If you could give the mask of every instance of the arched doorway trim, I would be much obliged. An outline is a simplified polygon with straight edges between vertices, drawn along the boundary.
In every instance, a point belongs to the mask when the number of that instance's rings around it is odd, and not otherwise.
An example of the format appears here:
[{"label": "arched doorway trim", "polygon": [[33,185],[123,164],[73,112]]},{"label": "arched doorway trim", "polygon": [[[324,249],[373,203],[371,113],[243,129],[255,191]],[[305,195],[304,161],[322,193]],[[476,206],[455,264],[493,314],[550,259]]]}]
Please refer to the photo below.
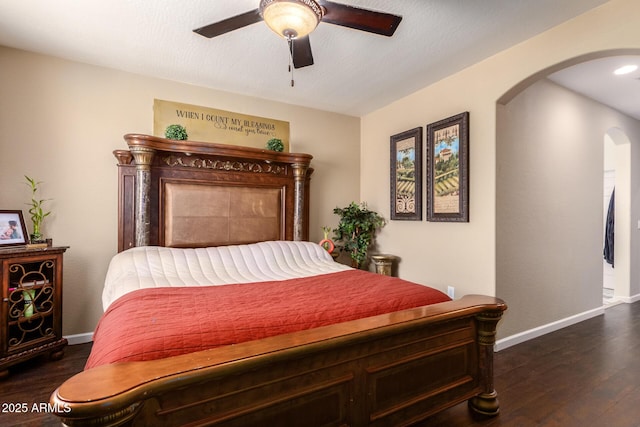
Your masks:
[{"label": "arched doorway trim", "polygon": [[640,49],[612,49],[588,53],[564,60],[534,73],[521,81],[508,90],[498,99],[497,103],[502,105],[506,104],[514,98],[518,94],[535,82],[555,72],[571,66],[592,60],[597,59],[614,56],[631,55],[640,55]]}]

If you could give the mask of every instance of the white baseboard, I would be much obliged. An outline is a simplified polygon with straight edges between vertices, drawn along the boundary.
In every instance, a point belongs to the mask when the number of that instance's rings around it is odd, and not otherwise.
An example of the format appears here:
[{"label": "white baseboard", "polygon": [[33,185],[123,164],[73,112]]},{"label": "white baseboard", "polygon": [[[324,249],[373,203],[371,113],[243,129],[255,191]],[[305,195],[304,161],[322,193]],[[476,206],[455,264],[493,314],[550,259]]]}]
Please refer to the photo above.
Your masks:
[{"label": "white baseboard", "polygon": [[72,335],[64,336],[68,341],[68,344],[71,345],[81,344],[88,343],[92,341],[93,341],[93,333],[91,332],[89,333],[76,334]]},{"label": "white baseboard", "polygon": [[521,343],[558,330],[603,314],[606,311],[604,306],[581,313],[538,327],[501,339],[497,340],[493,350],[499,351]]},{"label": "white baseboard", "polygon": [[614,299],[627,303],[634,303],[638,301],[640,301],[640,294],[638,294],[628,297],[614,297]]}]

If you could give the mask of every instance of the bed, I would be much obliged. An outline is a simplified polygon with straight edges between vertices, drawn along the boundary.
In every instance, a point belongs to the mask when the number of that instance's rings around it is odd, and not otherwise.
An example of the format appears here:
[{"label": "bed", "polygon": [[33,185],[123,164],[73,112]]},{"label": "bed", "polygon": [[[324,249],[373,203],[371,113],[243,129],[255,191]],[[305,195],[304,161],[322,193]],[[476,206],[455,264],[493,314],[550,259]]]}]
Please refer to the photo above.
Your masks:
[{"label": "bed", "polygon": [[[498,298],[474,295],[451,301],[438,290],[423,296],[428,288],[396,278],[355,270],[337,263],[320,246],[308,241],[310,155],[187,141],[172,141],[145,135],[125,135],[129,150],[117,150],[119,177],[119,210],[118,249],[107,274],[103,299],[105,313],[96,331],[94,346],[86,370],[64,382],[51,396],[51,403],[65,425],[111,425],[322,426],[409,425],[466,400],[473,412],[492,417],[500,412],[493,381],[493,349],[496,327],[506,307]],[[215,338],[208,326],[218,321],[226,305],[233,337]],[[372,307],[358,295],[368,292],[382,297],[385,307]],[[286,313],[272,314],[272,306],[284,307]],[[130,318],[137,327],[125,325]],[[151,345],[161,343],[161,351]]]}]

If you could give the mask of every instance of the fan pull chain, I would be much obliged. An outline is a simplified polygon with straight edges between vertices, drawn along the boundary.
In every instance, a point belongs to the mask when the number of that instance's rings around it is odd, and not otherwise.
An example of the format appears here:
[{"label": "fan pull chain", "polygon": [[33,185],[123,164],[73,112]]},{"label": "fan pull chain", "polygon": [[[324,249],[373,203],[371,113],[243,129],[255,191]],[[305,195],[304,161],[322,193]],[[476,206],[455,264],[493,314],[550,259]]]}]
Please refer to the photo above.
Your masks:
[{"label": "fan pull chain", "polygon": [[289,48],[290,55],[289,56],[289,60],[288,71],[290,72],[291,76],[291,87],[294,87],[294,80],[293,73],[294,67],[292,66],[294,45],[292,37],[289,35],[288,37],[287,35],[287,40]]}]

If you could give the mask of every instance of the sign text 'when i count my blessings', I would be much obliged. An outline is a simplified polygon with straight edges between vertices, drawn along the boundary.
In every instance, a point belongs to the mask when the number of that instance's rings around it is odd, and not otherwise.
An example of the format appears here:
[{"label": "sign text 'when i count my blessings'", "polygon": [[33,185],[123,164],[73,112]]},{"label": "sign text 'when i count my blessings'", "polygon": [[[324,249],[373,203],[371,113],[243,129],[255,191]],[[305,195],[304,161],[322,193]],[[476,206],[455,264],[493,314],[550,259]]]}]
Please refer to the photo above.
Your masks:
[{"label": "sign text 'when i count my blessings'", "polygon": [[275,138],[282,140],[285,152],[289,152],[289,122],[247,115],[205,107],[156,99],[154,99],[154,136],[164,137],[165,129],[172,124],[180,124],[186,128],[189,140],[196,141],[210,142],[259,148],[264,148],[268,140]]}]

